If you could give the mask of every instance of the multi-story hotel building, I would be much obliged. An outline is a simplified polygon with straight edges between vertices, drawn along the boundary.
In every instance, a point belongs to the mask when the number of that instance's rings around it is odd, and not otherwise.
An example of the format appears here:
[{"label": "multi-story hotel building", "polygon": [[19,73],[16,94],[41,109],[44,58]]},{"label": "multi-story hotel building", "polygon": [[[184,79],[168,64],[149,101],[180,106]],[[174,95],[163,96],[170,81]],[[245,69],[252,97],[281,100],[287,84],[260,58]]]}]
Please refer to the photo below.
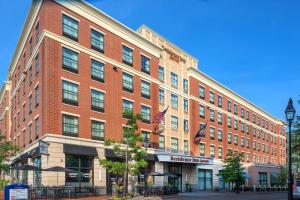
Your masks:
[{"label": "multi-story hotel building", "polygon": [[[59,0],[34,0],[30,10],[10,65],[6,81],[0,95],[1,114],[0,129],[13,143],[22,149],[12,157],[11,163],[13,167],[28,164],[45,169],[54,166],[63,166],[78,173],[60,173],[58,180],[56,173],[44,172],[12,173],[15,179],[35,185],[47,185],[104,186],[111,192],[111,176],[99,163],[99,159],[118,159],[109,148],[104,145],[104,140],[111,139],[122,142],[122,127],[126,124],[127,116],[122,111],[129,111],[142,114],[143,119],[139,124],[141,135],[150,139],[151,143],[148,149],[148,171],[173,173],[177,177],[154,177],[154,185],[161,185],[167,182],[184,192],[186,183],[192,184],[193,190],[209,190],[226,186],[217,175],[222,168],[222,160],[229,151],[244,152],[246,185],[272,184],[281,165],[285,165],[286,157],[285,145],[286,141],[284,123],[198,70],[199,61],[146,26],[142,26],[135,32],[109,16],[83,1]],[[155,124],[150,123],[152,116],[170,106],[160,127],[162,133],[158,135],[152,134]],[[206,124],[205,136],[198,145],[194,143],[194,138],[199,128]],[[42,153],[40,149],[47,150],[47,154]]]}]

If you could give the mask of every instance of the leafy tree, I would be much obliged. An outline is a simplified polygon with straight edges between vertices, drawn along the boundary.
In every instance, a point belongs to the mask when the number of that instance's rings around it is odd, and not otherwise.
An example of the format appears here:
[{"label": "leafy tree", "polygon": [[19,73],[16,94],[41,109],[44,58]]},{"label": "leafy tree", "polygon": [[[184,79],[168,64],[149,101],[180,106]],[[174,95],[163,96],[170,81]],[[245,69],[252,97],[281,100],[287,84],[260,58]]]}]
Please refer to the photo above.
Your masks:
[{"label": "leafy tree", "polygon": [[285,167],[281,166],[278,178],[277,179],[278,185],[283,186],[285,186],[287,183],[288,171],[287,167]]},{"label": "leafy tree", "polygon": [[[134,176],[138,176],[143,168],[147,167],[147,163],[145,159],[148,153],[140,146],[143,141],[141,134],[138,132],[139,126],[138,128],[137,122],[141,120],[142,118],[140,114],[134,115],[135,114],[126,113],[126,116],[131,116],[126,125],[123,129],[123,144],[108,140],[104,142],[106,146],[111,146],[115,154],[121,158],[119,161],[113,161],[104,159],[100,160],[100,164],[105,168],[106,168],[108,172],[114,175],[120,176],[124,176],[124,195],[126,195],[128,191],[128,174]],[[119,188],[119,186],[116,187]]]},{"label": "leafy tree", "polygon": [[235,152],[235,153],[230,152],[226,155],[228,156],[223,160],[224,164],[224,169],[217,175],[221,177],[222,177],[225,183],[229,183],[229,185],[233,185],[234,184],[238,192],[240,186],[244,181],[243,173],[244,169],[242,166],[241,161],[243,159],[244,155],[243,153],[239,153]]},{"label": "leafy tree", "polygon": [[13,152],[18,150],[18,147],[14,146],[12,143],[12,142],[6,140],[5,136],[3,135],[2,134],[1,129],[0,132],[0,177],[2,177],[2,173],[8,170],[9,169],[9,165],[7,163],[9,160],[9,158]]}]

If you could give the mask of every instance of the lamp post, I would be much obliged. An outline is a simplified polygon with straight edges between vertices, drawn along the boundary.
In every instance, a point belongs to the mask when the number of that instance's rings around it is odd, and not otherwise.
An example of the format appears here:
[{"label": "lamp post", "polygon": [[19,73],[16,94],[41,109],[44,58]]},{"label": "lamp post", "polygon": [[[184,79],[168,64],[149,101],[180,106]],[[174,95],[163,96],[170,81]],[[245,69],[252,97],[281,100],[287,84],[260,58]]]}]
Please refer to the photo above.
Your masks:
[{"label": "lamp post", "polygon": [[291,148],[291,127],[295,117],[295,113],[296,111],[293,106],[293,102],[291,98],[290,97],[287,107],[285,111],[286,119],[286,120],[288,124],[289,130],[289,138],[288,149],[289,153],[288,158],[288,200],[292,200],[293,198],[293,194],[292,187],[293,183],[292,170],[292,166],[291,153],[292,155]]},{"label": "lamp post", "polygon": [[[145,182],[144,194],[145,198],[147,195],[147,174],[148,176],[147,170],[147,166],[146,166],[144,174],[144,184]],[[147,155],[147,149],[150,143],[150,142],[147,135],[145,135],[144,141],[144,145],[146,153]],[[146,158],[147,160],[147,157]]]}]

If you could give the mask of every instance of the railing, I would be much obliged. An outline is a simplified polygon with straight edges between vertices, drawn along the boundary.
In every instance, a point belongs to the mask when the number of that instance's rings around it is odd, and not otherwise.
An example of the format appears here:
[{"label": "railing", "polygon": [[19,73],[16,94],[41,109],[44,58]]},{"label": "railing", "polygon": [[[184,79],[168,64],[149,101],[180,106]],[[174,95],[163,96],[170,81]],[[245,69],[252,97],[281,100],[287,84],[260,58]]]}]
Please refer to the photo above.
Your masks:
[{"label": "railing", "polygon": [[72,198],[85,197],[89,197],[98,196],[106,194],[106,188],[104,187],[72,187],[64,186],[62,187],[33,187],[29,188],[29,199],[36,200],[41,200],[48,199],[46,200],[53,199]]},{"label": "railing", "polygon": [[148,186],[146,190],[144,186],[139,186],[141,187],[137,187],[137,190],[139,194],[147,196],[153,196],[166,195],[177,194],[178,192],[177,188],[166,186]]}]

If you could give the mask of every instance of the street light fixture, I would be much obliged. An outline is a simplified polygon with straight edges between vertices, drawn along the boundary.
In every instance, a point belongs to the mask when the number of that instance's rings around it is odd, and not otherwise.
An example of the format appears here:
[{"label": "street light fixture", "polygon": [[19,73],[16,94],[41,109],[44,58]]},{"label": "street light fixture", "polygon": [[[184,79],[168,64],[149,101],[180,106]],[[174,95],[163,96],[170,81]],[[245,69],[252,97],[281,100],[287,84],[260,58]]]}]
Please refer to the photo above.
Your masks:
[{"label": "street light fixture", "polygon": [[289,130],[289,143],[288,148],[289,153],[288,158],[288,200],[292,200],[293,198],[293,194],[292,187],[293,183],[292,170],[291,149],[291,127],[294,120],[296,111],[293,106],[293,102],[291,98],[290,98],[286,109],[285,112],[286,116],[286,120],[288,124]]},{"label": "street light fixture", "polygon": [[[144,192],[144,196],[147,196],[147,174],[148,176],[147,171],[147,166],[146,166],[144,174],[144,181],[145,185]],[[143,144],[145,148],[146,153],[147,153],[147,149],[150,144],[150,142],[147,136],[146,134],[143,142],[145,144]]]}]

